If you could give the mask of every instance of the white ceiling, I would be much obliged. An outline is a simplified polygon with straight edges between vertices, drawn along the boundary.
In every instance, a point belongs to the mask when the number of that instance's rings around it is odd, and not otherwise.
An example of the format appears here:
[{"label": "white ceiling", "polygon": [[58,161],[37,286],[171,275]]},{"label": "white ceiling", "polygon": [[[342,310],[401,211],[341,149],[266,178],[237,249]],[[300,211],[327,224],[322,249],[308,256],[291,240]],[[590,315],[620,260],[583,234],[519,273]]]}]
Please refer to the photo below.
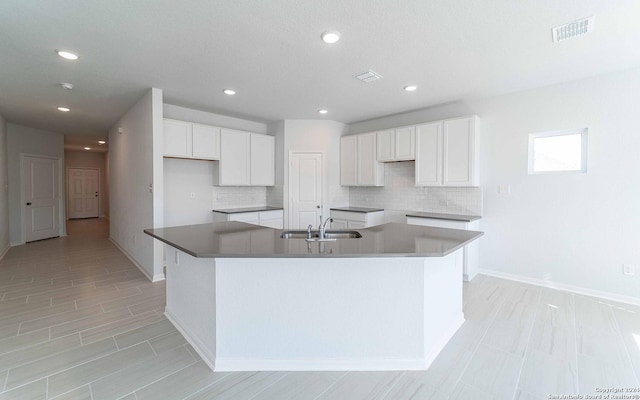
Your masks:
[{"label": "white ceiling", "polygon": [[[0,114],[11,122],[64,133],[76,138],[98,140],[151,86],[162,89],[167,103],[264,122],[288,119],[327,119],[350,123],[448,102],[496,95],[640,66],[640,1],[636,0],[252,0],[93,0],[1,0],[0,13]],[[558,43],[551,42],[551,27],[595,14],[595,31],[587,36]],[[366,85],[352,76],[370,69],[382,74],[383,79]],[[341,31],[342,39],[335,45],[323,44],[319,34],[330,29]],[[66,49],[77,52],[81,59],[73,63],[57,56],[53,49]],[[76,89],[67,92],[57,85],[61,82],[72,82]],[[417,92],[407,93],[401,88],[409,83],[419,85]],[[68,105],[73,111],[65,114],[56,111],[56,105]],[[223,96],[222,88],[235,88],[237,96]],[[330,113],[322,117],[316,110],[326,107]]]}]

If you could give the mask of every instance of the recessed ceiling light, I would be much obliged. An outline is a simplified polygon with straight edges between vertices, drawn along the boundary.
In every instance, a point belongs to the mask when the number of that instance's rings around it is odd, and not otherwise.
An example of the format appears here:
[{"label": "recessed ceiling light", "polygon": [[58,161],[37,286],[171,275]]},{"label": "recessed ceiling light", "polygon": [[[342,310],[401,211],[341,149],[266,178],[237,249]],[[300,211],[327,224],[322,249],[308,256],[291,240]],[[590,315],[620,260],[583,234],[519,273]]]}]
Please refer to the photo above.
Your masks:
[{"label": "recessed ceiling light", "polygon": [[98,143],[99,144],[101,145],[106,144],[106,141],[103,140],[99,140]]},{"label": "recessed ceiling light", "polygon": [[91,148],[89,147],[84,147],[84,150],[91,150]]},{"label": "recessed ceiling light", "polygon": [[326,31],[322,33],[321,38],[325,43],[332,44],[337,42],[340,38],[340,33],[336,31]]},{"label": "recessed ceiling light", "polygon": [[325,109],[321,109],[317,111],[321,114],[327,114],[328,112],[329,111]]},{"label": "recessed ceiling light", "polygon": [[417,86],[415,85],[408,85],[404,87],[404,90],[407,91],[412,92],[410,91],[415,91],[417,88]]},{"label": "recessed ceiling light", "polygon": [[231,96],[236,94],[236,92],[234,90],[230,89],[224,89],[223,92],[225,94]]},{"label": "recessed ceiling light", "polygon": [[56,50],[56,52],[59,56],[69,60],[77,60],[79,57],[75,54],[71,52],[60,50]]},{"label": "recessed ceiling light", "polygon": [[70,108],[61,106],[56,108],[58,109],[58,110],[62,112],[69,112],[70,110]]}]

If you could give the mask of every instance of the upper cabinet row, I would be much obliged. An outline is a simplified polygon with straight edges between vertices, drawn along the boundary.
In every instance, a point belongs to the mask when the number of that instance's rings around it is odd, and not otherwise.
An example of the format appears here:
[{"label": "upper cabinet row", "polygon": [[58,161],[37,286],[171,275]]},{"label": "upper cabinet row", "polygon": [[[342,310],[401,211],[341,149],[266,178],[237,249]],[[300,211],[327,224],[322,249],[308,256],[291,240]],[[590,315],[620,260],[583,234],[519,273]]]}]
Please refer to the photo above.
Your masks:
[{"label": "upper cabinet row", "polygon": [[433,122],[371,133],[348,136],[341,138],[341,185],[346,186],[384,186],[384,162],[415,160],[415,186],[479,186],[478,128],[478,118],[475,116]]},{"label": "upper cabinet row", "polygon": [[213,185],[226,186],[273,186],[275,182],[275,142],[272,136],[169,119],[164,119],[163,129],[164,149],[164,156],[168,157],[211,160],[219,160],[214,166]]}]

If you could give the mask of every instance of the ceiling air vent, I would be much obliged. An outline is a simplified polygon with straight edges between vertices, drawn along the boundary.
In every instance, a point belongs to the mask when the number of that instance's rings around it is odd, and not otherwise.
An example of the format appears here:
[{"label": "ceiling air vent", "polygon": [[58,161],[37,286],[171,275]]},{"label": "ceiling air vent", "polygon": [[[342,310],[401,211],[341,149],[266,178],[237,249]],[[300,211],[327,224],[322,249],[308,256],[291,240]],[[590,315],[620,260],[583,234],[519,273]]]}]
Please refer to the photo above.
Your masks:
[{"label": "ceiling air vent", "polygon": [[594,27],[594,16],[593,16],[579,20],[574,21],[564,25],[552,28],[553,42],[557,42],[576,37],[584,35],[593,31]]},{"label": "ceiling air vent", "polygon": [[381,75],[371,70],[355,75],[354,77],[366,83],[368,83],[381,79],[382,77]]}]

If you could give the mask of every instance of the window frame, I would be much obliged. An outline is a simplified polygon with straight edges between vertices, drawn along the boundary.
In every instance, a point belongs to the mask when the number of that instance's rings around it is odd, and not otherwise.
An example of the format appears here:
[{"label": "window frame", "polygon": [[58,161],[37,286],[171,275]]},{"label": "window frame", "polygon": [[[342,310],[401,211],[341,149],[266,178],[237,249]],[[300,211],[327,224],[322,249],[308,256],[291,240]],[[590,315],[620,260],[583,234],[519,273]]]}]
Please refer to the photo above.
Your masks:
[{"label": "window frame", "polygon": [[[532,133],[529,134],[528,145],[528,174],[531,175],[558,174],[564,174],[587,173],[587,161],[588,139],[588,128],[574,128],[576,129],[571,129],[552,131]],[[560,136],[575,135],[580,133],[581,137],[581,169],[572,170],[534,171],[535,152],[535,140],[540,138],[555,137]]]}]

